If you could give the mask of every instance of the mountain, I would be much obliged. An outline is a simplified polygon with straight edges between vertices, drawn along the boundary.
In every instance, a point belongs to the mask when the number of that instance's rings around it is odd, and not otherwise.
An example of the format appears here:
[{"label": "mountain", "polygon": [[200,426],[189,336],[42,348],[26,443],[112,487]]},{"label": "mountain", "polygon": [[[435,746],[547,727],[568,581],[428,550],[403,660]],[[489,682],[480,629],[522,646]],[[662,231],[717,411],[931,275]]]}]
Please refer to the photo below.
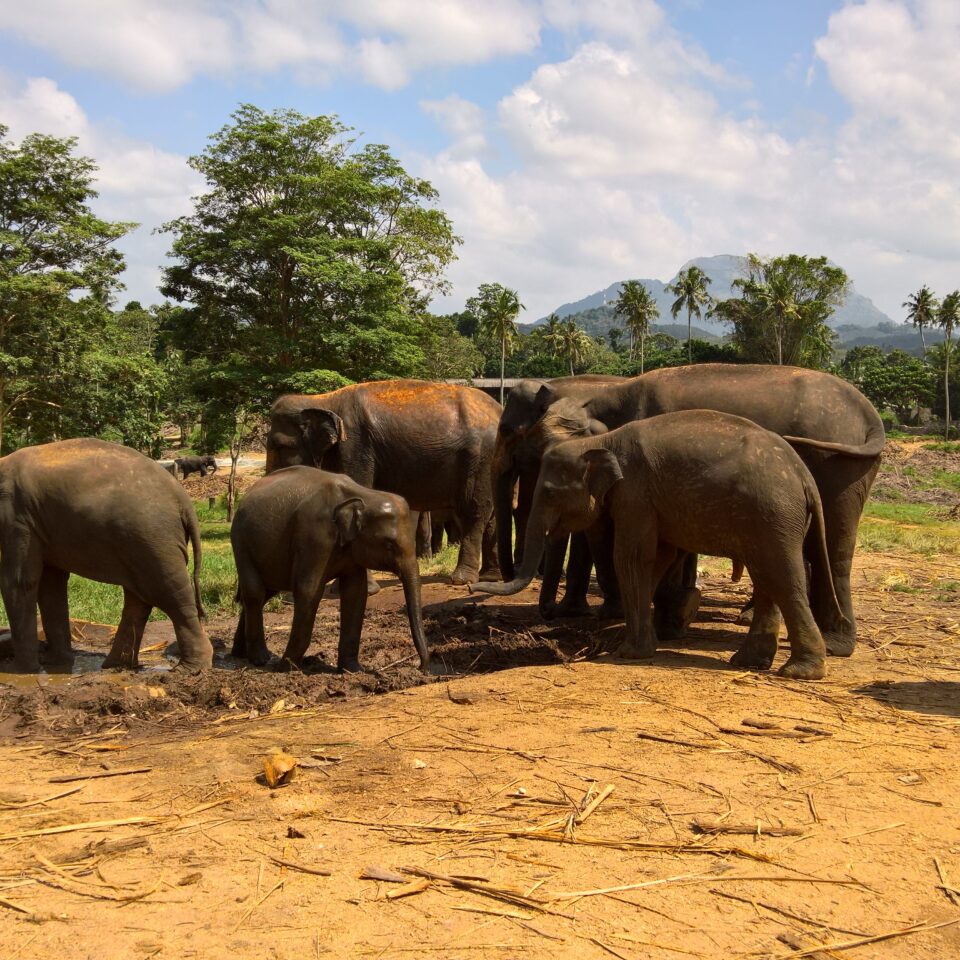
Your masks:
[{"label": "mountain", "polygon": [[[581,325],[592,334],[606,332],[610,327],[620,325],[614,320],[612,304],[620,292],[622,280],[577,301],[559,306],[554,312],[561,318],[576,316]],[[852,285],[846,301],[831,317],[830,324],[833,328],[846,327],[876,328],[884,323],[899,328],[866,297],[856,292]],[[732,281],[742,275],[740,265],[743,258],[731,255],[695,258],[682,266],[681,271],[692,265],[700,267],[711,280],[709,291],[716,299],[726,299],[733,296]],[[678,315],[675,322],[670,314],[670,306],[675,298],[666,291],[667,284],[657,279],[641,279],[643,283],[655,298],[663,321],[667,323],[682,323],[684,339],[686,335],[685,314]],[[698,324],[716,337],[725,335],[730,330],[723,324],[713,319],[701,319]],[[592,313],[588,322],[581,321],[581,314]],[[528,326],[535,326],[547,321],[545,317]],[[669,282],[675,282],[676,275]]]}]

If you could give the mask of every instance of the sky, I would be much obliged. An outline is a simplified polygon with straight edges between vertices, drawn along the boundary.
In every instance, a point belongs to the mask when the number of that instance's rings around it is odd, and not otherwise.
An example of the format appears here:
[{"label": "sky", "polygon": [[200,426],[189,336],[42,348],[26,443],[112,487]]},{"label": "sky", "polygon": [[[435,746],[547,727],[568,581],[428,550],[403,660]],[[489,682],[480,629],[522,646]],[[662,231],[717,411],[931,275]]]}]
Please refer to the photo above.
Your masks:
[{"label": "sky", "polygon": [[688,259],[719,254],[823,254],[847,270],[857,289],[895,320],[904,319],[903,300],[925,283],[941,294],[960,287],[960,8],[956,0],[330,0],[32,0],[0,4],[0,119],[16,142],[31,131],[77,136],[80,150],[98,163],[96,213],[141,224],[122,244],[127,260],[122,299],[159,302],[158,281],[171,236],[155,232],[157,225],[186,213],[205,184],[187,165],[241,103],[337,116],[368,143],[385,143],[410,173],[431,180],[463,243],[448,274],[453,290],[434,310],[457,310],[482,282],[499,282],[518,290],[527,323],[563,304],[630,277],[669,280]]}]

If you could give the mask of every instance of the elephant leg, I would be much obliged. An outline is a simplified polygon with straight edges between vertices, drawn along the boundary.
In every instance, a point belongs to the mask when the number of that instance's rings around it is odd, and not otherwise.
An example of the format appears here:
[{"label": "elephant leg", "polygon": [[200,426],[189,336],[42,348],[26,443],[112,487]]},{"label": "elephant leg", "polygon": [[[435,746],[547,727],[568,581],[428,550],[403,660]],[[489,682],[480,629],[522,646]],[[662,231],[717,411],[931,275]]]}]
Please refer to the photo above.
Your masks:
[{"label": "elephant leg", "polygon": [[102,669],[116,668],[137,669],[139,664],[139,652],[144,630],[153,606],[151,606],[129,590],[124,589],[124,603],[119,624],[111,645],[111,649],[101,665]]},{"label": "elephant leg", "polygon": [[775,603],[770,595],[755,589],[752,600],[753,614],[750,627],[741,646],[732,656],[730,662],[734,666],[749,669],[770,670],[778,650],[778,640],[780,625],[780,613]]},{"label": "elephant leg", "polygon": [[423,511],[416,514],[416,556],[421,559],[432,559],[433,554],[432,543],[432,531],[431,516],[429,511]]},{"label": "elephant leg", "polygon": [[558,614],[556,599],[560,581],[563,571],[563,565],[567,549],[568,537],[563,537],[555,540],[548,540],[545,545],[543,557],[543,566],[541,586],[539,596],[539,610],[544,619],[551,620]]},{"label": "elephant leg", "polygon": [[247,655],[246,630],[246,617],[242,604],[235,629],[231,653],[232,657],[240,659],[246,659]]},{"label": "elephant leg", "polygon": [[69,579],[69,573],[59,569],[44,565],[38,588],[38,601],[41,619],[47,643],[47,655],[50,662],[58,665],[62,672],[70,672],[74,658],[72,647],[69,617],[67,584]]},{"label": "elephant leg", "polygon": [[482,581],[496,581],[500,579],[500,570],[496,526],[495,520],[492,515],[485,525],[482,538],[482,556],[481,568],[479,576]]},{"label": "elephant leg", "polygon": [[557,615],[563,617],[587,616],[591,613],[587,598],[593,559],[587,538],[584,533],[574,533],[570,539],[570,548],[566,570],[565,594],[557,607]]},{"label": "elephant leg", "polygon": [[367,601],[367,595],[364,589],[364,571],[361,569],[352,574],[341,576],[340,615],[340,627],[337,666],[341,672],[360,672],[364,669],[359,660],[359,652],[364,615]]},{"label": "elephant leg", "polygon": [[514,559],[515,565],[519,565],[523,558],[523,546],[525,542],[527,524],[532,508],[537,479],[537,473],[524,472],[519,475],[517,489],[517,504],[515,510],[515,530]]},{"label": "elephant leg", "polygon": [[235,637],[233,656],[245,656],[255,666],[264,666],[269,662],[271,655],[266,643],[263,616],[263,609],[270,596],[265,594],[258,596],[244,595],[240,622],[237,629],[237,636],[242,639],[241,652],[238,651]]},{"label": "elephant leg", "polygon": [[835,610],[828,580],[810,543],[806,545],[812,563],[811,602],[813,613],[824,639],[828,653],[834,656],[850,656],[856,645],[856,626],[850,581],[858,527],[863,508],[879,467],[879,458],[872,461],[840,456],[826,456],[800,449],[801,455],[814,477],[822,500],[827,547],[834,589],[845,620],[841,620]]},{"label": "elephant leg", "polygon": [[[137,586],[137,595],[166,614],[171,621],[176,635],[180,657],[179,666],[191,670],[208,670],[213,664],[213,648],[199,618],[192,583],[186,567],[178,565],[175,574],[166,569],[157,570],[153,577],[148,576],[142,577],[150,586]],[[161,583],[162,588],[158,590],[155,578],[162,578]]]},{"label": "elephant leg", "polygon": [[597,612],[599,619],[622,619],[624,614],[619,585],[613,560],[613,550],[614,532],[612,520],[605,516],[585,533],[596,572],[597,582],[604,598],[603,603]]},{"label": "elephant leg", "polygon": [[457,565],[449,580],[450,584],[459,585],[475,582],[479,574],[481,555],[481,548],[486,520],[477,513],[476,507],[472,504],[461,504],[461,511],[458,516],[459,524],[463,532]]},{"label": "elephant leg", "polygon": [[782,676],[795,679],[822,679],[825,675],[825,642],[813,616],[807,597],[806,575],[801,551],[797,550],[797,555],[785,564],[768,583],[760,582],[758,588],[771,593],[783,616],[791,649],[790,657],[778,672]]},{"label": "elephant leg", "polygon": [[37,606],[39,585],[43,568],[39,545],[27,531],[19,531],[14,535],[4,540],[0,565],[0,588],[8,616],[14,652],[15,669],[19,672],[39,672],[40,668],[37,626]]},{"label": "elephant leg", "polygon": [[651,659],[655,653],[657,640],[652,618],[651,610],[657,549],[656,524],[651,518],[643,518],[629,529],[617,530],[614,543],[614,564],[621,589],[625,615],[625,633],[623,641],[614,652],[616,656],[625,659]]},{"label": "elephant leg", "polygon": [[698,555],[685,552],[680,552],[658,585],[654,599],[656,629],[661,639],[679,640],[685,636],[689,625],[694,619],[699,608],[701,594],[696,585],[696,570]]},{"label": "elephant leg", "polygon": [[443,547],[445,524],[441,521],[434,519],[431,525],[431,550],[433,554],[439,553]]},{"label": "elephant leg", "polygon": [[[287,646],[282,656],[282,668],[288,669],[292,666],[299,666],[311,642],[317,611],[323,595],[325,583],[322,578],[322,571],[311,570],[297,578],[293,589],[294,615]],[[341,599],[345,589],[349,589],[349,577],[340,577]],[[364,576],[363,581],[365,586],[367,580]]]}]

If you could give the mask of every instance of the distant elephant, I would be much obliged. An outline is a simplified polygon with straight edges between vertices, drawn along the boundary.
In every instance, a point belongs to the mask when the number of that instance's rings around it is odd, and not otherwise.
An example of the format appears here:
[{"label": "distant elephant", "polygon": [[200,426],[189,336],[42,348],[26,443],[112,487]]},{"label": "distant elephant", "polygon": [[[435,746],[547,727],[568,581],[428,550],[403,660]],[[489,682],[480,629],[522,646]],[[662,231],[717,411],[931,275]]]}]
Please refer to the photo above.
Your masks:
[{"label": "distant elephant", "polygon": [[[76,439],[24,448],[0,460],[0,587],[10,622],[17,669],[28,672],[40,669],[36,613],[39,606],[50,659],[66,665],[73,661],[66,585],[71,573],[124,588],[124,603],[120,623],[104,667],[136,667],[144,628],[153,606],[163,611],[173,623],[183,666],[206,669],[212,665],[213,650],[200,622],[204,617],[199,588],[201,553],[199,529],[194,507],[181,486],[159,464],[124,446],[92,439]],[[193,548],[194,566],[192,581],[187,565],[189,544]]]},{"label": "distant elephant", "polygon": [[[572,397],[586,402],[598,388],[625,382],[626,378],[612,375],[579,375],[548,380],[536,379],[522,380],[512,388],[501,415],[493,461],[495,507],[499,566],[504,580],[513,579],[514,564],[522,560],[525,531],[542,456],[550,444],[570,438],[561,428],[552,436],[540,435],[535,441],[528,432],[540,419],[546,407],[541,389],[549,384],[552,397]],[[581,616],[589,612],[587,598],[593,557],[585,534],[579,533],[571,537],[564,599],[557,605],[556,597],[567,551],[567,542],[558,541],[547,544],[540,597],[540,612],[549,619],[555,616]],[[604,595],[603,615],[619,613],[619,593],[609,562],[604,567],[602,554],[598,573],[599,586]],[[516,520],[516,539],[513,543],[513,516]]]},{"label": "distant elephant", "polygon": [[178,458],[174,461],[175,466],[179,471],[182,478],[187,478],[191,473],[198,472],[201,477],[205,477],[210,473],[217,473],[218,467],[215,457],[207,455],[205,456],[190,456]]},{"label": "distant elephant", "polygon": [[[556,444],[543,458],[527,532],[522,564],[514,582],[477,584],[470,588],[501,595],[516,593],[531,582],[546,539],[590,527],[606,512],[614,525],[614,562],[626,615],[626,633],[617,653],[628,660],[653,657],[657,638],[650,607],[658,580],[676,559],[678,551],[730,557],[746,566],[754,583],[754,618],[746,641],[730,662],[738,666],[768,669],[775,658],[781,611],[786,623],[792,654],[779,673],[797,679],[817,679],[825,676],[825,644],[808,604],[803,542],[809,529],[811,550],[826,570],[836,618],[844,618],[830,581],[823,513],[815,482],[801,459],[786,440],[746,419],[708,410],[691,410],[631,423],[603,435]],[[550,413],[561,417],[570,400],[559,401]]]},{"label": "distant elephant", "polygon": [[[576,385],[543,382],[535,393],[514,388],[503,412],[511,431],[510,457],[496,462],[503,468],[494,481],[499,536],[510,519],[510,498],[518,464],[534,476],[543,454],[545,437],[530,429],[554,403],[566,397],[579,401],[583,411],[572,416],[578,430],[583,421],[596,420],[608,429],[672,412],[690,409],[711,409],[742,416],[782,436],[792,445],[812,473],[820,494],[825,519],[829,566],[812,563],[812,608],[831,655],[850,656],[856,645],[856,626],[849,583],[859,519],[878,469],[885,440],[882,420],[870,403],[855,386],[825,372],[782,366],[710,363],[655,370],[618,384]],[[843,618],[835,614],[834,594],[839,600]],[[692,586],[685,581],[681,598]],[[560,423],[552,433],[567,429]],[[501,568],[508,573],[501,553]]]},{"label": "distant elephant", "polygon": [[402,495],[414,511],[452,511],[463,534],[457,566],[450,577],[452,583],[463,584],[476,579],[481,566],[482,547],[484,576],[496,575],[496,547],[492,517],[491,462],[501,408],[497,402],[476,388],[415,380],[392,380],[358,384],[320,395],[284,395],[273,404],[267,442],[267,472],[298,463],[344,473],[361,485]]},{"label": "distant elephant", "polygon": [[393,571],[402,581],[412,636],[424,671],[431,664],[422,625],[419,575],[410,510],[400,496],[365,488],[344,475],[302,466],[278,469],[258,481],[244,496],[231,525],[231,540],[238,573],[238,598],[243,608],[234,638],[233,655],[263,666],[271,657],[264,638],[263,606],[270,598],[284,591],[293,592],[294,612],[289,640],[281,662],[284,666],[299,665],[310,644],[317,611],[326,583],[339,577],[340,631],[337,666],[344,671],[360,671],[359,648],[367,596],[367,569]]}]

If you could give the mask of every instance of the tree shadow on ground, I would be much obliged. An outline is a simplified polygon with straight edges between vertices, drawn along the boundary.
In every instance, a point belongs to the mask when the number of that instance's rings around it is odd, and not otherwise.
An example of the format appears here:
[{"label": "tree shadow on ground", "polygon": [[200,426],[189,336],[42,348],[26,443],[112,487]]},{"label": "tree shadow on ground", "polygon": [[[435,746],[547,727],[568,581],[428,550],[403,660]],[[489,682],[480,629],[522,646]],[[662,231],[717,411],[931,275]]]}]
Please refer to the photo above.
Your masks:
[{"label": "tree shadow on ground", "polygon": [[960,682],[928,680],[918,681],[884,681],[870,683],[852,690],[852,692],[868,696],[898,709],[930,714],[960,717]]}]

